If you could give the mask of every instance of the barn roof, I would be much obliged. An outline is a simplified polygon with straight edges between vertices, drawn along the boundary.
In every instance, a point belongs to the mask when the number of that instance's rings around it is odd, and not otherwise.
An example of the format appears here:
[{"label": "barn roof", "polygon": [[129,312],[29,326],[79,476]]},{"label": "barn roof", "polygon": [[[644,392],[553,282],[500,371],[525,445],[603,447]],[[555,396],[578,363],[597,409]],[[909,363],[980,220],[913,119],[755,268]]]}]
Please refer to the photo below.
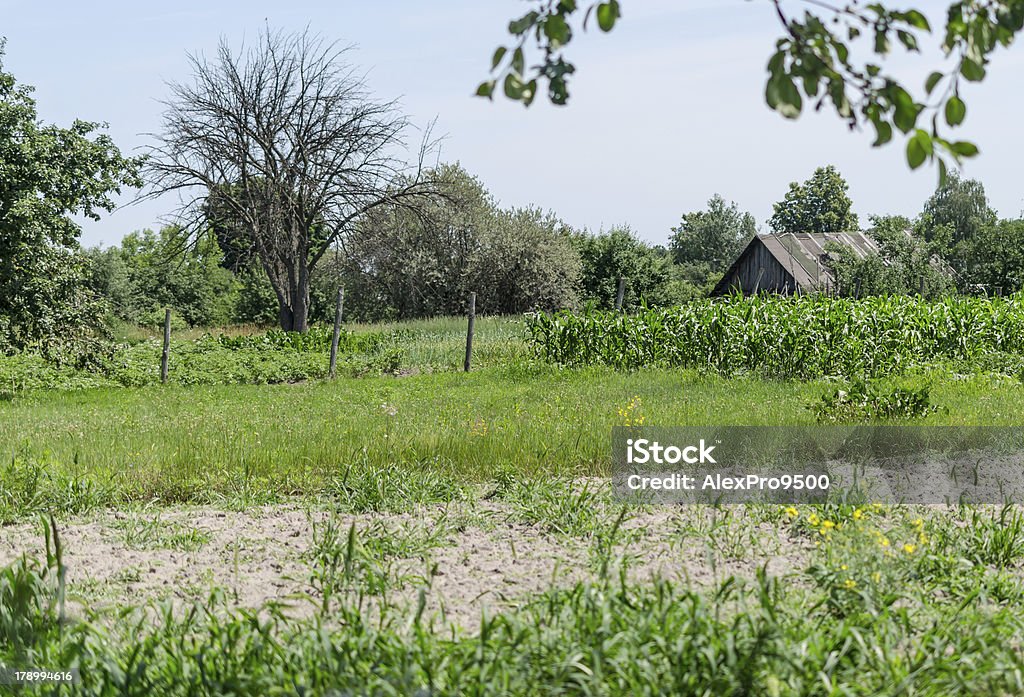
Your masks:
[{"label": "barn roof", "polygon": [[757,235],[748,245],[724,274],[722,279],[712,292],[713,296],[725,290],[722,286],[727,284],[754,245],[762,245],[782,267],[792,275],[797,288],[809,290],[834,284],[835,278],[832,269],[824,262],[828,253],[825,248],[829,243],[837,243],[851,249],[860,259],[879,252],[878,244],[863,231],[852,231],[839,233],[792,233]]}]

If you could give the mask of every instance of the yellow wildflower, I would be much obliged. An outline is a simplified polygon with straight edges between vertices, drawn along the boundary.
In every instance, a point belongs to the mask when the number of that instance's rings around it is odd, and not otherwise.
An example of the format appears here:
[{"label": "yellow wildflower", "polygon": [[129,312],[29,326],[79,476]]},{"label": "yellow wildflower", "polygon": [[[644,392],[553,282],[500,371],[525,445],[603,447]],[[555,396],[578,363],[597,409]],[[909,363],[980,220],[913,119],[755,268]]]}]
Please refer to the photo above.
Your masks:
[{"label": "yellow wildflower", "polygon": [[795,507],[791,506],[785,509],[785,514],[792,518],[795,518],[799,516],[798,510]]},{"label": "yellow wildflower", "polygon": [[844,587],[849,590],[851,590],[857,586],[856,581],[848,578],[844,583]]},{"label": "yellow wildflower", "polygon": [[854,510],[853,515],[853,519],[856,520],[861,520],[863,516],[863,511],[859,508]]}]

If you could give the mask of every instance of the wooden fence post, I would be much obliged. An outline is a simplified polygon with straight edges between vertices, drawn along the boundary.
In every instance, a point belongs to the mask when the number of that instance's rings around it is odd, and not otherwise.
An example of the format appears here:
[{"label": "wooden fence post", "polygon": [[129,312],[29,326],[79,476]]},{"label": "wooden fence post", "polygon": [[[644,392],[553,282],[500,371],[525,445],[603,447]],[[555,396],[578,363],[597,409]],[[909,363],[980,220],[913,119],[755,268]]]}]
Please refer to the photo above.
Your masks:
[{"label": "wooden fence post", "polygon": [[624,296],[626,281],[625,277],[619,277],[618,282],[617,293],[615,305],[615,311],[621,311],[623,306]]},{"label": "wooden fence post", "polygon": [[341,326],[343,313],[344,291],[343,287],[339,287],[338,292],[336,306],[336,310],[330,354],[329,373],[330,379],[334,379],[336,375],[337,354],[339,346]]},{"label": "wooden fence post", "polygon": [[163,339],[163,347],[161,361],[161,383],[166,385],[168,378],[169,346],[171,326],[171,309],[166,307],[165,312]]},{"label": "wooden fence post", "polygon": [[468,325],[465,356],[464,367],[464,372],[469,372],[471,367],[471,363],[472,345],[474,332],[476,293],[472,291],[469,295],[468,306]]}]

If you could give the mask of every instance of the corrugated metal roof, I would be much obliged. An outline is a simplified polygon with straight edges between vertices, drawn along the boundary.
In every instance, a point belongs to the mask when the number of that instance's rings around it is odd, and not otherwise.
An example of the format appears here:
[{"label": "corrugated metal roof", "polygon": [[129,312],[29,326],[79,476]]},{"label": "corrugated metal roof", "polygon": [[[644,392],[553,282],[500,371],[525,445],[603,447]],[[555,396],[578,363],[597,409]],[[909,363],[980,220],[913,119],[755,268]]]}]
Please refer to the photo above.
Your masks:
[{"label": "corrugated metal roof", "polygon": [[[792,275],[798,289],[807,291],[824,288],[834,284],[835,278],[831,268],[827,265],[828,255],[826,247],[829,243],[838,243],[852,250],[860,259],[879,252],[878,244],[863,231],[853,231],[838,233],[792,233],[757,235],[726,272],[719,286],[727,282],[753,245],[761,243],[781,266]],[[712,294],[717,294],[720,290],[717,286]]]},{"label": "corrugated metal roof", "polygon": [[826,263],[828,258],[826,248],[829,243],[837,243],[851,249],[860,259],[879,252],[878,246],[868,235],[861,231],[839,233],[790,233],[775,235],[766,235],[759,238],[776,260],[792,274],[798,286],[806,290],[823,287],[834,283],[835,279],[832,271]]}]

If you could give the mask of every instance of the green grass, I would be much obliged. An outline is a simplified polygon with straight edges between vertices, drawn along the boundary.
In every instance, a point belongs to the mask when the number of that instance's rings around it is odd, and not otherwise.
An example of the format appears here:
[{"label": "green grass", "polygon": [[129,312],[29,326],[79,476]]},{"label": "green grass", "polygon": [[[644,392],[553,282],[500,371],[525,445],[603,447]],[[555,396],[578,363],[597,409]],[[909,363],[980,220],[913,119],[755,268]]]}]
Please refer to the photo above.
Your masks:
[{"label": "green grass", "polygon": [[[661,369],[626,373],[600,368],[574,371],[522,364],[471,372],[359,378],[297,385],[113,388],[68,392],[41,391],[0,404],[0,519],[52,506],[67,512],[134,501],[189,502],[242,506],[292,495],[328,495],[353,510],[377,510],[461,498],[467,485],[488,481],[511,465],[520,476],[549,475],[574,477],[605,474],[610,464],[610,428],[641,416],[651,425],[735,424],[766,425],[813,423],[823,395],[835,390],[834,383],[729,379]],[[1024,392],[1017,381],[981,375],[958,379],[940,373],[887,381],[883,385],[928,383],[936,411],[911,422],[934,424],[1019,424],[1024,410]]]},{"label": "green grass", "polygon": [[[462,374],[464,319],[352,328],[350,369],[334,382],[318,380],[326,364],[321,338],[303,339],[301,349],[257,346],[266,336],[234,331],[237,340],[181,339],[176,385],[153,385],[153,342],[126,347],[126,374],[147,376],[135,383],[38,364],[30,355],[0,360],[0,439],[0,525],[51,510],[61,525],[74,514],[109,507],[130,509],[104,532],[130,549],[193,552],[210,543],[208,533],[161,520],[161,505],[185,502],[240,509],[309,496],[312,535],[302,559],[313,615],[296,619],[276,606],[241,608],[221,589],[193,607],[142,606],[64,617],[65,567],[52,544],[45,561],[27,558],[0,570],[0,664],[45,667],[77,666],[83,682],[73,688],[18,689],[17,694],[135,695],[432,694],[713,695],[877,695],[1024,694],[1024,518],[1019,508],[965,507],[940,510],[831,504],[803,507],[693,508],[646,529],[610,499],[602,477],[609,469],[611,429],[626,422],[656,425],[774,425],[898,418],[904,423],[1022,425],[1024,406],[1022,380],[985,359],[900,370],[853,391],[848,379],[776,380],[693,369],[585,367],[571,370],[531,359],[520,322],[511,318],[479,321],[473,373]],[[589,578],[525,597],[505,612],[484,615],[477,627],[452,628],[428,610],[436,555],[466,527],[521,525],[563,546],[582,545]],[[653,540],[667,539],[667,568],[705,554],[714,580],[708,587],[661,578],[633,580],[629,571]],[[764,566],[788,544],[807,551],[783,574],[729,575],[730,565]],[[372,363],[370,344],[394,350],[398,364]],[[115,582],[138,583],[144,570],[128,565]],[[288,373],[292,360],[317,371]]]}]

